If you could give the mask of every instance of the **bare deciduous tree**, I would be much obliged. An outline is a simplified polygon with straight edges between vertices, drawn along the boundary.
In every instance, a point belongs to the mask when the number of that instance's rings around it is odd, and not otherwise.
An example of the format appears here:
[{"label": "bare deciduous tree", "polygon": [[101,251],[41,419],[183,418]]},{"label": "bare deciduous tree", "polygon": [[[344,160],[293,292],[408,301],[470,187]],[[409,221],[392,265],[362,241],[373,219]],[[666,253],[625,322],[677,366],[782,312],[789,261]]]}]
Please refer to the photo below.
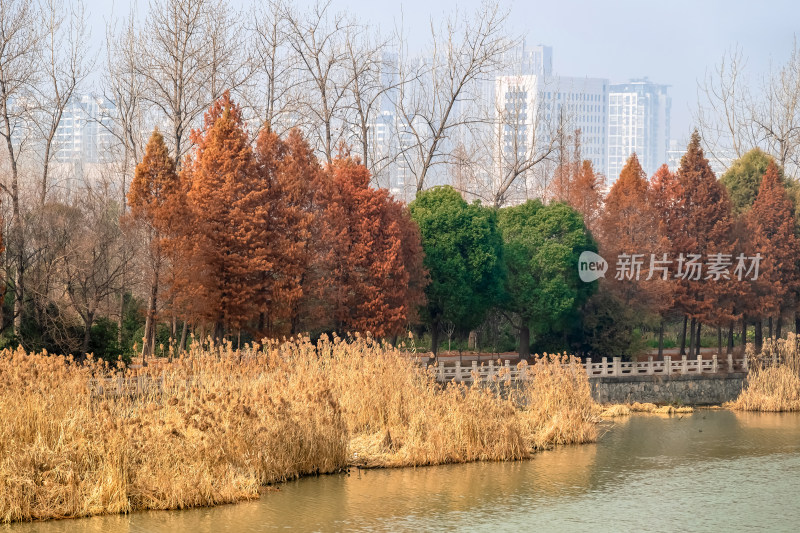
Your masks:
[{"label": "bare deciduous tree", "polygon": [[20,156],[30,138],[29,126],[32,112],[35,107],[33,97],[39,78],[38,59],[42,36],[35,6],[31,0],[0,0],[0,135],[5,141],[7,158],[5,162],[7,169],[0,184],[0,188],[11,199],[11,215],[7,257],[14,272],[14,334],[19,337],[21,330],[24,295],[24,238],[20,189]]},{"label": "bare deciduous tree", "polygon": [[760,147],[775,158],[789,176],[797,179],[800,165],[800,48],[796,41],[787,62],[763,78],[758,87],[753,87],[751,82],[746,76],[746,62],[741,48],[733,49],[726,53],[713,73],[708,75],[698,91],[699,102],[696,117],[702,137],[711,154],[723,168],[728,166],[732,159],[740,157],[754,147]]},{"label": "bare deciduous tree", "polygon": [[88,41],[89,33],[83,4],[79,1],[70,4],[67,9],[60,0],[46,0],[41,16],[41,22],[44,33],[40,50],[39,64],[43,77],[42,83],[35,88],[34,96],[37,102],[34,124],[41,143],[41,175],[39,193],[39,204],[44,206],[50,186],[49,179],[50,163],[58,146],[54,146],[56,133],[64,113],[80,85],[88,75],[92,67],[89,56]]},{"label": "bare deciduous tree", "polygon": [[[458,13],[446,21],[442,28],[436,28],[431,22],[431,44],[428,57],[409,57],[406,49],[402,49],[399,72],[400,82],[396,98],[397,126],[401,147],[400,158],[415,180],[415,193],[426,187],[433,166],[446,162],[451,145],[447,142],[455,130],[480,120],[474,115],[471,103],[480,96],[475,92],[477,80],[497,70],[504,53],[513,45],[505,33],[506,12],[502,11],[497,4],[485,4],[471,16],[460,18]],[[398,41],[403,43],[405,39],[400,34]]]},{"label": "bare deciduous tree", "polygon": [[305,13],[299,13],[287,7],[284,12],[287,23],[287,36],[289,44],[299,59],[299,75],[303,82],[305,96],[301,105],[301,113],[310,137],[316,144],[328,163],[332,162],[335,149],[346,137],[346,101],[351,81],[348,76],[346,40],[345,36],[355,28],[355,22],[342,13],[331,14],[331,1],[315,3],[311,10]]},{"label": "bare deciduous tree", "polygon": [[233,89],[243,81],[234,41],[234,23],[230,16],[229,8],[223,0],[153,0],[144,26],[137,34],[136,73],[145,85],[144,99],[155,108],[158,122],[162,120],[169,124],[166,137],[171,145],[172,153],[179,167],[183,156],[189,149],[187,136],[191,128],[197,125],[197,120],[213,101],[226,90]]}]

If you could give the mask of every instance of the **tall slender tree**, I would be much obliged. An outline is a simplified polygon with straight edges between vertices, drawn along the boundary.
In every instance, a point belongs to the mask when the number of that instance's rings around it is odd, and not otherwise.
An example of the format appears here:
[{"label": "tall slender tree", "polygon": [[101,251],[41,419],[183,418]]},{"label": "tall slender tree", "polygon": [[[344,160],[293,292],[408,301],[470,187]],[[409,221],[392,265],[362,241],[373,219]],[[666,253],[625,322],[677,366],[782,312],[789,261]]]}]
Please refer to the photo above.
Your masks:
[{"label": "tall slender tree", "polygon": [[143,232],[148,256],[147,266],[149,271],[149,297],[142,351],[143,355],[151,355],[153,351],[157,316],[159,286],[161,281],[162,268],[165,260],[165,248],[166,240],[174,235],[173,227],[182,210],[183,200],[183,189],[168,149],[160,132],[156,129],[152,134],[146,147],[143,159],[136,167],[128,197],[131,218],[139,223]]},{"label": "tall slender tree", "polygon": [[256,178],[256,164],[244,125],[240,108],[231,100],[230,93],[226,92],[211,107],[205,115],[203,130],[192,130],[191,138],[197,149],[186,160],[183,175],[188,185],[187,202],[191,215],[191,222],[182,240],[179,253],[184,254],[190,267],[185,270],[179,284],[183,304],[196,316],[212,326],[215,338],[222,338],[226,329],[242,327],[257,311],[255,292],[257,287],[250,266],[250,251],[245,244],[252,234],[253,220],[244,207],[253,188],[251,184]]}]

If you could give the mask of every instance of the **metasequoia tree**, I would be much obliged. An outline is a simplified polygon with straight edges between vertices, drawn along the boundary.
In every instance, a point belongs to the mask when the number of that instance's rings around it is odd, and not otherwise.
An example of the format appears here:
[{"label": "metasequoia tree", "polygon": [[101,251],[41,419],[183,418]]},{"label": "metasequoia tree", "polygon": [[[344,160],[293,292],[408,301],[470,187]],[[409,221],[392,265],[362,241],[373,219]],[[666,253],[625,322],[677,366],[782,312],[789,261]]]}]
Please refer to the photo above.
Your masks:
[{"label": "metasequoia tree", "polygon": [[668,220],[670,225],[666,228],[669,238],[676,281],[674,285],[677,306],[692,320],[692,334],[697,329],[696,341],[699,348],[700,322],[717,322],[721,320],[730,320],[732,316],[731,302],[720,295],[724,294],[722,279],[707,278],[706,273],[696,277],[690,254],[695,254],[696,263],[703,263],[711,259],[711,254],[732,254],[731,232],[734,227],[730,201],[725,188],[716,178],[701,147],[699,134],[694,131],[686,153],[682,158],[677,174],[679,187],[678,196],[672,204]]},{"label": "metasequoia tree", "polygon": [[131,218],[138,223],[144,233],[146,251],[148,259],[147,264],[149,272],[149,295],[142,353],[147,356],[153,352],[157,316],[156,315],[161,271],[165,260],[165,245],[168,238],[175,236],[175,231],[170,229],[180,224],[183,200],[183,189],[175,169],[175,164],[169,154],[162,135],[156,129],[152,134],[145,150],[144,158],[137,166],[128,196]]},{"label": "metasequoia tree", "polygon": [[[399,159],[414,178],[413,193],[418,193],[427,186],[430,172],[435,166],[446,162],[451,148],[448,141],[455,131],[474,121],[476,117],[470,115],[477,107],[468,104],[477,97],[477,82],[495,70],[512,43],[505,35],[506,13],[496,4],[484,4],[474,14],[463,16],[457,13],[438,28],[431,23],[431,42],[424,59],[409,56],[405,48],[401,52],[398,64],[399,89],[393,95],[397,118],[398,138],[403,140]],[[401,34],[397,42],[405,42]]]},{"label": "metasequoia tree", "polygon": [[383,189],[371,189],[369,171],[358,161],[350,157],[340,156],[329,167],[334,193],[327,208],[329,221],[334,225],[334,254],[332,266],[334,329],[338,331],[369,331],[379,337],[397,336],[415,316],[417,307],[424,301],[421,264],[422,249],[418,232],[409,231],[411,227],[408,212]]},{"label": "metasequoia tree", "polygon": [[567,203],[583,215],[584,222],[588,229],[595,231],[601,214],[603,205],[602,192],[605,182],[605,177],[594,169],[592,162],[584,159],[580,166],[573,175],[573,184],[570,197],[567,199]]},{"label": "metasequoia tree", "polygon": [[607,195],[602,215],[599,221],[597,234],[601,253],[611,264],[617,264],[620,269],[607,275],[601,283],[602,288],[611,292],[636,319],[632,323],[641,322],[649,316],[661,317],[672,305],[671,275],[663,270],[658,270],[658,266],[664,266],[664,254],[670,253],[669,242],[660,230],[658,212],[653,203],[646,175],[635,153],[630,157]]},{"label": "metasequoia tree", "polygon": [[760,265],[758,279],[754,281],[754,295],[753,308],[758,310],[757,316],[771,318],[776,317],[780,320],[782,312],[792,309],[798,283],[798,257],[800,257],[800,242],[796,236],[792,207],[775,162],[771,160],[762,178],[758,193],[752,206],[745,216],[748,240],[751,254],[760,253],[763,259]]},{"label": "metasequoia tree", "polygon": [[182,272],[183,279],[177,280],[179,300],[191,315],[213,326],[215,338],[220,339],[228,328],[241,328],[256,312],[255,294],[256,286],[248,264],[249,250],[245,244],[253,223],[242,204],[247,202],[247,195],[255,188],[250,185],[257,178],[255,160],[245,131],[240,108],[230,99],[230,93],[226,92],[205,114],[203,130],[193,130],[191,139],[197,148],[186,159],[183,175],[187,185],[187,205],[190,215],[178,252],[189,266]]},{"label": "metasequoia tree", "polygon": [[284,259],[286,268],[279,277],[281,295],[281,312],[277,316],[285,321],[291,334],[296,334],[304,330],[317,329],[329,318],[325,302],[326,293],[331,288],[326,278],[332,256],[333,235],[326,217],[326,209],[332,193],[330,179],[322,169],[313,149],[297,128],[289,133],[285,142],[287,152],[278,170],[281,190],[280,202],[289,228],[297,228],[288,233],[287,254]]}]

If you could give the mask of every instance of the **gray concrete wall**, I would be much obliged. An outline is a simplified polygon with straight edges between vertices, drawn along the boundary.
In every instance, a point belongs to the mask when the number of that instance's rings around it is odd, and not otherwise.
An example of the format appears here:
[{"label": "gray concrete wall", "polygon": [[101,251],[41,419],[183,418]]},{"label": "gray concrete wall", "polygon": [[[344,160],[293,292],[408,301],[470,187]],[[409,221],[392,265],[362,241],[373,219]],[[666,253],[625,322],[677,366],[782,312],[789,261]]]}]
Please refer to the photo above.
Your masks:
[{"label": "gray concrete wall", "polygon": [[742,373],[731,373],[714,375],[674,375],[670,377],[653,375],[648,375],[617,377],[601,377],[589,379],[594,399],[600,403],[635,403],[633,402],[664,404],[676,402],[685,405],[715,405],[734,400],[741,392],[746,374]]}]

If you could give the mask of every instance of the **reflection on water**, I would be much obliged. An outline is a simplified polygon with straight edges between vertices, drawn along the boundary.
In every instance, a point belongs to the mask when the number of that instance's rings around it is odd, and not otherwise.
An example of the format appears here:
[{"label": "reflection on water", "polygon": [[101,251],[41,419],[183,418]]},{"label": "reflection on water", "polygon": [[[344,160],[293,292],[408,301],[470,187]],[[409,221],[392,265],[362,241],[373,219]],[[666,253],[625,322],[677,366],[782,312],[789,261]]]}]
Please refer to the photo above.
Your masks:
[{"label": "reflection on water", "polygon": [[721,411],[700,411],[681,417],[634,416],[611,425],[596,445],[569,447],[539,454],[531,461],[512,463],[481,463],[411,469],[354,471],[350,474],[304,479],[282,485],[279,491],[266,493],[260,500],[216,508],[174,512],[149,512],[87,519],[0,527],[1,533],[90,531],[171,532],[241,532],[291,528],[300,531],[478,530],[483,531],[560,530],[599,531],[751,530],[794,531],[800,520],[800,414],[744,414]]}]

